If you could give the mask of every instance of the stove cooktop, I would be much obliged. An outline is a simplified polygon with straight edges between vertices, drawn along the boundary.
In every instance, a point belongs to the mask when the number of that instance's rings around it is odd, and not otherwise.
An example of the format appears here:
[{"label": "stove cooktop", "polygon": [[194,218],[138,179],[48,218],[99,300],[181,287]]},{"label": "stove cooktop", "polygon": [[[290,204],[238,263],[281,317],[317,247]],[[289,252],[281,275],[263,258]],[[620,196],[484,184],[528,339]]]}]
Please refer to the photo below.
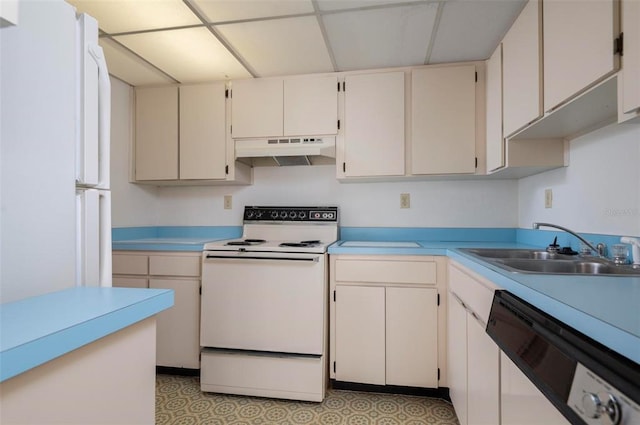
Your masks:
[{"label": "stove cooktop", "polygon": [[301,241],[281,240],[276,240],[257,242],[251,242],[246,239],[235,239],[233,240],[226,240],[211,242],[204,245],[204,251],[236,251],[259,252],[296,252],[319,253],[325,253],[329,245],[336,241],[305,240]]}]

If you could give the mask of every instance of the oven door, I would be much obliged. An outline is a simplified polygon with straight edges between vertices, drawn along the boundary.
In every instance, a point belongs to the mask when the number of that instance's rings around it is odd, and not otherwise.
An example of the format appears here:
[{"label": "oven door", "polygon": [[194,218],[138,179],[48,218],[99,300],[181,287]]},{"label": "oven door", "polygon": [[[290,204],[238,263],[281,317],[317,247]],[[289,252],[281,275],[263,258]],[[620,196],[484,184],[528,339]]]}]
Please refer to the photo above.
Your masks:
[{"label": "oven door", "polygon": [[201,346],[208,347],[296,354],[323,355],[327,285],[326,254],[205,251],[203,255],[201,313]]}]

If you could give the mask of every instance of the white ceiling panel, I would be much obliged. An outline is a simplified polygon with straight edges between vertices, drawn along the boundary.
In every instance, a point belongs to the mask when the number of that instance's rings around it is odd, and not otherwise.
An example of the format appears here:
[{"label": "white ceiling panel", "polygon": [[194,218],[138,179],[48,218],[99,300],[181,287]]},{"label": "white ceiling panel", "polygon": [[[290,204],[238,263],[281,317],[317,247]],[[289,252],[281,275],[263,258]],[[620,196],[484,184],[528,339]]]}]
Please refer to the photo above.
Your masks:
[{"label": "white ceiling panel", "polygon": [[193,0],[193,3],[198,6],[208,19],[211,22],[233,21],[278,16],[283,16],[310,13],[314,13],[314,9],[311,0],[288,0],[284,1],[280,0]]},{"label": "white ceiling panel", "polygon": [[[318,7],[322,11],[327,11],[351,9],[366,7],[379,6],[392,5],[410,2],[411,0],[317,0]],[[421,1],[426,2],[434,0],[413,0],[414,1]]]},{"label": "white ceiling panel", "polygon": [[424,63],[432,30],[437,14],[437,4],[425,4],[421,5],[330,14],[323,17],[329,40],[339,71],[373,68],[420,65]]},{"label": "white ceiling panel", "polygon": [[102,37],[99,42],[104,51],[109,71],[110,74],[120,79],[133,86],[157,84],[173,83],[173,81],[145,62],[141,60],[111,40]]},{"label": "white ceiling panel", "polygon": [[255,70],[259,76],[268,76],[328,72],[334,71],[319,25],[315,16],[240,23],[236,24],[222,25],[216,27],[230,43]]},{"label": "white ceiling panel", "polygon": [[491,54],[524,6],[527,0],[484,0],[480,1],[458,0],[452,0],[445,3],[431,55],[428,63],[440,63],[487,59]]},{"label": "white ceiling panel", "polygon": [[100,29],[108,33],[119,33],[124,32],[201,24],[201,22],[181,0],[66,0],[82,12],[87,13],[94,17],[98,20]]},{"label": "white ceiling panel", "polygon": [[247,78],[251,76],[245,69],[223,46],[207,29],[203,28],[188,29],[145,33],[114,37],[118,41],[173,77],[180,82],[194,82],[220,80],[231,78]]}]

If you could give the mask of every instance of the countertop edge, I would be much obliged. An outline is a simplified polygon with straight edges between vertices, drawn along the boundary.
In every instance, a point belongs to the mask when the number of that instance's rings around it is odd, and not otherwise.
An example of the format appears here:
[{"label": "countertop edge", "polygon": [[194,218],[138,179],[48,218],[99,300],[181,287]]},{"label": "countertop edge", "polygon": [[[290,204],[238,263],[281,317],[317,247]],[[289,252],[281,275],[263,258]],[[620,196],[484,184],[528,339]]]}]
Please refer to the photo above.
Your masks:
[{"label": "countertop edge", "polygon": [[[150,317],[172,306],[174,302],[174,295],[172,290],[158,289],[145,290],[135,289],[137,295],[142,291],[148,291],[148,296],[141,298],[137,296],[131,302],[120,305],[112,310],[97,316],[87,318],[64,328],[49,332],[45,335],[7,349],[0,352],[0,382],[4,381],[106,336]],[[84,290],[83,297],[98,299],[102,298],[106,299],[110,297],[112,288],[94,288],[100,291],[85,291],[89,288],[73,288],[77,290]],[[78,294],[72,289],[68,291],[71,297]],[[46,297],[52,294],[45,294],[35,298]]]}]

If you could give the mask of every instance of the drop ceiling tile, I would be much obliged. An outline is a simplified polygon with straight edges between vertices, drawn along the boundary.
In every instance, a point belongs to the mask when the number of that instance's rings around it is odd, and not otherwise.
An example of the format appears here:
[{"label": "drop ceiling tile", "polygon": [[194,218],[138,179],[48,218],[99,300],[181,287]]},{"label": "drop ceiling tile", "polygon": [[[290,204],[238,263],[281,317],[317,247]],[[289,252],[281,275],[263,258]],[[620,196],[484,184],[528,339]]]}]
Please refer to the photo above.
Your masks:
[{"label": "drop ceiling tile", "polygon": [[524,6],[527,0],[511,0],[455,1],[451,0],[445,3],[430,58],[428,63],[440,63],[487,59],[491,54]]},{"label": "drop ceiling tile", "polygon": [[110,74],[120,79],[133,86],[169,83],[174,82],[166,76],[125,49],[117,43],[111,40],[102,37],[99,42],[104,51],[109,71]]},{"label": "drop ceiling tile", "polygon": [[113,37],[118,41],[151,63],[182,83],[221,80],[232,78],[247,78],[251,76],[246,70],[205,27],[177,30],[153,32]]},{"label": "drop ceiling tile", "polygon": [[331,14],[323,15],[323,20],[339,71],[374,68],[420,65],[424,63],[432,30],[437,14],[437,4],[418,5]]},{"label": "drop ceiling tile", "polygon": [[[322,11],[329,11],[351,9],[355,9],[365,7],[378,6],[395,5],[401,3],[406,3],[411,0],[347,0],[349,1],[341,0],[317,0],[318,7]],[[426,2],[431,0],[421,0]]]},{"label": "drop ceiling tile", "polygon": [[333,72],[332,63],[319,26],[316,17],[298,17],[291,18],[220,25],[216,27],[230,43],[256,71],[259,76],[267,76],[301,74],[324,72]]},{"label": "drop ceiling tile", "polygon": [[124,32],[202,24],[202,23],[181,0],[120,0],[116,1],[110,0],[66,0],[82,12],[87,13],[97,19],[100,27],[103,31],[111,34]]},{"label": "drop ceiling tile", "polygon": [[214,22],[233,21],[278,16],[283,16],[309,13],[313,13],[314,9],[311,0],[245,0],[241,1],[235,0],[194,0],[194,2],[206,16],[210,22]]}]

